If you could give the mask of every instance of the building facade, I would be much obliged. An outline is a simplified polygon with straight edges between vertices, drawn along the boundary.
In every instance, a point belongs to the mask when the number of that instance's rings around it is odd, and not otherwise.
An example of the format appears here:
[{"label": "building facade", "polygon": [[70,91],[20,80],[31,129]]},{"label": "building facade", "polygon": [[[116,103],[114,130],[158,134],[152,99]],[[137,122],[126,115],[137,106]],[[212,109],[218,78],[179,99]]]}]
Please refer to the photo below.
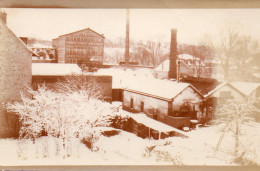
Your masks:
[{"label": "building facade", "polygon": [[67,63],[88,64],[102,64],[103,62],[104,50],[104,42],[105,38],[103,35],[96,32],[88,28],[86,29],[67,34],[59,36],[58,38],[52,40],[52,44],[55,49],[56,47],[56,54],[58,62],[59,63]]},{"label": "building facade", "polygon": [[[182,129],[184,127],[190,127],[190,120],[203,120],[203,110],[201,107],[203,97],[194,87],[189,84],[185,83],[178,83],[170,81],[162,80],[150,81],[143,82],[139,82],[143,86],[129,87],[124,89],[123,96],[123,108],[126,110],[137,113],[142,112],[148,114],[146,115],[176,128]],[[158,82],[158,87],[157,85],[155,82]]]},{"label": "building facade", "polygon": [[32,52],[5,24],[5,23],[0,20],[0,40],[1,44],[0,49],[0,137],[12,137],[18,134],[17,120],[16,115],[7,111],[3,105],[5,103],[17,101],[21,100],[21,92],[26,96],[27,88],[31,85],[32,75],[31,69],[32,57]]}]

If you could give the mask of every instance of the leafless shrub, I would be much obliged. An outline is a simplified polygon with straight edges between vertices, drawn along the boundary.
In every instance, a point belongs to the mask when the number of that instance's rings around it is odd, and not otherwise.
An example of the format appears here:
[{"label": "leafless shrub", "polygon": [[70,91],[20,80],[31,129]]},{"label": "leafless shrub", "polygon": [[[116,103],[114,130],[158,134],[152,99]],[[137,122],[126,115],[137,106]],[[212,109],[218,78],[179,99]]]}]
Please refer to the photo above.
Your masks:
[{"label": "leafless shrub", "polygon": [[90,98],[93,98],[103,100],[102,94],[103,92],[101,85],[100,85],[98,77],[93,76],[81,75],[73,75],[69,76],[66,76],[64,80],[56,83],[56,90],[60,93],[69,93],[82,92]]},{"label": "leafless shrub", "polygon": [[217,120],[216,123],[219,124],[223,124],[225,125],[223,129],[221,130],[222,132],[213,155],[214,156],[219,149],[222,141],[223,141],[225,133],[228,132],[232,133],[234,137],[235,146],[234,147],[234,160],[235,162],[244,163],[242,160],[244,154],[250,152],[246,149],[241,149],[241,143],[243,143],[240,139],[242,138],[243,134],[242,135],[243,125],[250,125],[254,121],[254,117],[253,117],[256,110],[256,109],[253,102],[249,101],[245,103],[241,103],[234,101],[225,101],[227,102],[218,105],[216,110],[215,112],[217,116]]}]

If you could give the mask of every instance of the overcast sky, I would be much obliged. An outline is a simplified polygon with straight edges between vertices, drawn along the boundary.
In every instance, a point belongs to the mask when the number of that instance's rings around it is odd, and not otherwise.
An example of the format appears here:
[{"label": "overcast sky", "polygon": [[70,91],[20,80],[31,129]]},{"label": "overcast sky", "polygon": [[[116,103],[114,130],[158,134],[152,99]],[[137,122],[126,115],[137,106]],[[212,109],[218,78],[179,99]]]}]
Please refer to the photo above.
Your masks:
[{"label": "overcast sky", "polygon": [[[196,44],[201,41],[205,34],[213,35],[219,33],[219,31],[227,28],[231,26],[238,28],[236,29],[244,34],[253,36],[256,40],[260,40],[260,9],[130,9],[130,39],[139,40],[155,40],[170,41],[170,29],[175,28],[178,30],[177,35],[178,42],[185,43]],[[19,36],[35,37],[50,40],[59,36],[60,35],[72,32],[89,27],[101,34],[104,34],[106,38],[113,40],[119,37],[125,37],[126,9],[27,9],[29,8],[17,9],[4,9],[7,13],[7,24],[12,31]]]}]

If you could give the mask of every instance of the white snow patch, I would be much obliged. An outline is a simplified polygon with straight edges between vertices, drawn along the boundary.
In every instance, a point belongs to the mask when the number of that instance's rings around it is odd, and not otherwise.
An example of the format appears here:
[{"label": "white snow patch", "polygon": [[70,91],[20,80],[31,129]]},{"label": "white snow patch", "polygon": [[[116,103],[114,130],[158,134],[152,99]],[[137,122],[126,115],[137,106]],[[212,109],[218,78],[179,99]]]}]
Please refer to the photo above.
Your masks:
[{"label": "white snow patch", "polygon": [[52,63],[32,63],[32,75],[67,75],[78,74],[82,74],[82,72],[80,68],[77,64],[70,64]]}]

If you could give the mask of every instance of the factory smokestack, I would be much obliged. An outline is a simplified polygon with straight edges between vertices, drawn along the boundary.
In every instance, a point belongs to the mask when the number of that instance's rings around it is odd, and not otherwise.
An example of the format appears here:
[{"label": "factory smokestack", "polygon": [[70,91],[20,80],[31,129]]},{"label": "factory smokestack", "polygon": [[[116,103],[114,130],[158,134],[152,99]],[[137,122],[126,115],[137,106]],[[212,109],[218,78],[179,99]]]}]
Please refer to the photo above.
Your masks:
[{"label": "factory smokestack", "polygon": [[169,58],[170,62],[169,71],[168,75],[169,79],[177,79],[177,67],[176,63],[177,59],[177,30],[175,29],[171,29],[171,37],[170,54]]},{"label": "factory smokestack", "polygon": [[125,65],[128,66],[129,64],[129,9],[127,9],[126,14],[126,32],[125,47]]}]

